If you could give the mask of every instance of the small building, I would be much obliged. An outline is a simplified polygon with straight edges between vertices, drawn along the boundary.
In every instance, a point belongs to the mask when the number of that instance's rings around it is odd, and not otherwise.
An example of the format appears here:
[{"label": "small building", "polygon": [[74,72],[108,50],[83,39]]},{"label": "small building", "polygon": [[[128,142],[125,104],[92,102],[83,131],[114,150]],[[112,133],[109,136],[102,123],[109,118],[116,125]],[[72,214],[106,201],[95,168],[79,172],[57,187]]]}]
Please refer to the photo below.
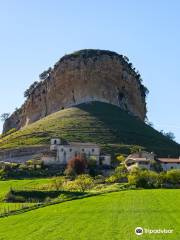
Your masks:
[{"label": "small building", "polygon": [[141,151],[141,152],[134,153],[128,156],[125,161],[125,165],[128,170],[130,170],[135,167],[141,168],[145,168],[149,170],[150,170],[151,162],[151,161],[155,159],[155,157],[154,153],[150,153],[145,151]]},{"label": "small building", "polygon": [[49,154],[47,154],[47,153],[43,155],[42,160],[47,164],[60,164],[64,165],[68,163],[68,161],[72,159],[77,156],[84,156],[88,159],[92,159],[92,160],[96,161],[97,165],[106,165],[110,166],[111,164],[111,156],[102,154],[99,145],[92,143],[71,142],[70,143],[64,142],[61,141],[61,139],[53,138],[55,139],[51,139],[51,142]]},{"label": "small building", "polygon": [[162,167],[163,171],[167,171],[173,169],[180,169],[180,158],[158,158],[158,160],[160,163]]},{"label": "small building", "polygon": [[163,170],[163,171],[167,171],[173,169],[180,169],[180,158],[159,158],[155,157],[154,153],[150,153],[143,151],[142,152],[134,153],[128,156],[125,161],[125,165],[128,170],[132,170],[132,168],[136,167],[140,168],[144,168],[150,170],[152,161],[157,161],[155,162],[159,163]]}]

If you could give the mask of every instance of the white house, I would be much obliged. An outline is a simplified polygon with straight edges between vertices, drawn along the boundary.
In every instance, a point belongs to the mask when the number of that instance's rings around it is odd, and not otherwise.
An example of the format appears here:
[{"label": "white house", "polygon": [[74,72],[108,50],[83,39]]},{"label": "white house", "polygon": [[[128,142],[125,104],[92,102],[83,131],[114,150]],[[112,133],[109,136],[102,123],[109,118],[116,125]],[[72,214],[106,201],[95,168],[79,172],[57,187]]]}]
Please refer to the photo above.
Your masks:
[{"label": "white house", "polygon": [[72,143],[62,143],[60,139],[51,139],[50,152],[46,154],[46,152],[43,156],[42,159],[45,163],[50,164],[67,164],[69,160],[73,159],[76,156],[80,156],[84,155],[86,158],[94,160],[99,166],[99,164],[106,165],[111,165],[111,156],[109,155],[103,155],[99,146],[99,145],[92,143],[70,142]]},{"label": "white house", "polygon": [[141,168],[145,168],[149,170],[150,168],[151,161],[154,160],[155,156],[154,153],[149,153],[145,151],[141,151],[141,152],[134,153],[128,156],[125,161],[125,166],[126,166],[128,170],[130,170],[135,167]]},{"label": "white house", "polygon": [[180,169],[180,158],[155,158],[155,157],[154,153],[149,153],[144,151],[142,152],[134,153],[128,156],[125,161],[125,166],[126,166],[128,170],[130,170],[135,167],[142,168],[144,168],[150,170],[151,166],[151,162],[154,160],[160,163],[161,167],[162,167],[163,171],[165,171],[173,169]]},{"label": "white house", "polygon": [[160,162],[163,169],[165,171],[173,169],[180,169],[180,158],[158,158],[159,162]]}]

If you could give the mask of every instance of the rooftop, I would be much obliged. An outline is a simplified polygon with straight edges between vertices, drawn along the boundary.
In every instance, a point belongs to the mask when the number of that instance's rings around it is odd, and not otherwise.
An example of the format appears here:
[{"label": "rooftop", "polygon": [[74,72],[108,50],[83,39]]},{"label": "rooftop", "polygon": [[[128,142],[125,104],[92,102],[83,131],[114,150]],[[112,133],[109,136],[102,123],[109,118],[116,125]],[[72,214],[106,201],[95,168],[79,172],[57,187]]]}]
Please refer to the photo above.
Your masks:
[{"label": "rooftop", "polygon": [[141,157],[137,158],[135,157],[136,158],[131,157],[133,158],[129,158],[126,160],[131,160],[136,162],[145,161],[149,162],[149,159],[148,159],[144,157],[140,158]]},{"label": "rooftop", "polygon": [[158,158],[158,160],[162,163],[180,163],[180,158],[175,159],[177,158]]}]

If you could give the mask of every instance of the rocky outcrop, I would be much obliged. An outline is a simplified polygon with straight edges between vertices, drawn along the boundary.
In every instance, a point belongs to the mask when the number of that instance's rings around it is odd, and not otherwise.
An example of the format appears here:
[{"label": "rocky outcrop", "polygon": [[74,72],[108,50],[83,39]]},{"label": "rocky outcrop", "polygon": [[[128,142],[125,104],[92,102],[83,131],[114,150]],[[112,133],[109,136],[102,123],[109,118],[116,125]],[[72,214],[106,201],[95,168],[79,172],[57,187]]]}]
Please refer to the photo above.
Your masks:
[{"label": "rocky outcrop", "polygon": [[59,60],[51,71],[49,71],[44,80],[40,81],[33,90],[32,90],[24,104],[7,119],[4,124],[4,133],[12,128],[19,129],[44,117],[52,113],[71,106],[77,105],[81,103],[93,101],[98,101],[110,103],[116,105],[143,120],[145,119],[146,113],[146,105],[145,98],[147,90],[141,82],[140,75],[132,68],[132,64],[128,62],[127,58],[114,52],[102,50],[82,50],[69,55],[66,55]]}]

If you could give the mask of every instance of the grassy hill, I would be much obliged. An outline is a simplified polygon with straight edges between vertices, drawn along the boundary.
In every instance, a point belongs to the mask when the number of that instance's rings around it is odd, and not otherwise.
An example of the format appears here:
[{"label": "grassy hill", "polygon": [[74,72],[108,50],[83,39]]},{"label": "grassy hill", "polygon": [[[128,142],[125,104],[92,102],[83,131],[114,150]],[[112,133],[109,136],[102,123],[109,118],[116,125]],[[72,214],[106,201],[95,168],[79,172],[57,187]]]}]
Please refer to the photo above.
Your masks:
[{"label": "grassy hill", "polygon": [[[179,230],[180,222],[180,213],[177,209],[177,207],[180,203],[180,190],[160,190],[141,190],[123,191],[95,196],[96,197],[88,197],[83,199],[70,201],[42,208],[17,215],[0,219],[0,239],[10,240],[15,239],[20,240],[24,239],[29,240],[42,240],[40,239],[49,240],[101,240],[99,239],[108,240],[125,239],[129,240],[142,239],[154,240],[159,239],[180,239],[180,234]],[[175,231],[171,234],[144,234],[141,236],[136,236],[134,232],[135,228],[139,226],[151,229],[172,229]]]},{"label": "grassy hill", "polygon": [[102,145],[103,149],[107,152],[120,153],[124,153],[128,154],[130,149],[131,145],[137,145],[142,146],[149,151],[153,151],[159,155],[164,156],[180,156],[180,145],[172,141],[141,121],[135,117],[131,116],[117,107],[110,104],[96,102],[88,104],[84,104],[59,111],[48,116],[22,129],[7,136],[2,136],[0,140],[0,150],[7,149],[49,144],[50,139],[53,137],[59,137],[69,141],[95,142]]}]

